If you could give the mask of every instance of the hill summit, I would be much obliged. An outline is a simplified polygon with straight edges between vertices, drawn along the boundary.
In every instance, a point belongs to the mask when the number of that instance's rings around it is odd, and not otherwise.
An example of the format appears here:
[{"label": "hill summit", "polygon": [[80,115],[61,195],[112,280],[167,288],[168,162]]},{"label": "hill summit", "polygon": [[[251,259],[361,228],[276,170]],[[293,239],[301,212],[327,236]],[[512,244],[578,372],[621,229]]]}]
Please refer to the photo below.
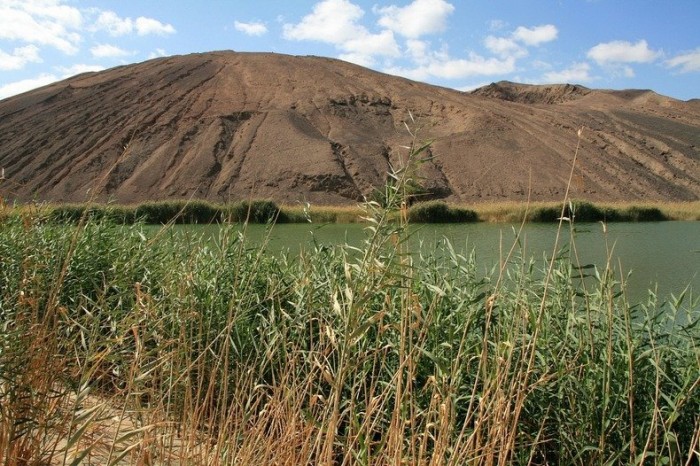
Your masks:
[{"label": "hill summit", "polygon": [[2,197],[19,200],[84,201],[91,197],[125,203],[167,199],[199,198],[220,201],[266,197],[284,203],[350,204],[359,201],[385,183],[390,166],[401,166],[412,138],[405,125],[421,139],[431,140],[430,159],[419,167],[419,181],[429,197],[468,203],[504,200],[561,200],[576,147],[578,128],[583,128],[572,196],[590,200],[700,200],[700,108],[695,101],[683,102],[648,91],[593,90],[579,85],[530,85],[500,82],[466,93],[387,75],[334,59],[223,51],[162,58],[82,75],[0,101],[0,164],[7,180],[0,188]]}]

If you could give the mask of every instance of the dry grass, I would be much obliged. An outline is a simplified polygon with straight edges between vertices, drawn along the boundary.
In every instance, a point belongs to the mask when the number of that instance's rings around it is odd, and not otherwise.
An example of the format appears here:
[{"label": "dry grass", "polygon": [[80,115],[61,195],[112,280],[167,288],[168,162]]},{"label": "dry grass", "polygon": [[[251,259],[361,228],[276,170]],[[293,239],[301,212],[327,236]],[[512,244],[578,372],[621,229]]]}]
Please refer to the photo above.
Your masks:
[{"label": "dry grass", "polygon": [[281,210],[291,221],[299,223],[304,222],[321,223],[337,223],[341,224],[356,223],[362,222],[363,211],[360,205],[342,206],[320,206],[308,204],[306,205],[297,204],[295,205],[282,205]]}]

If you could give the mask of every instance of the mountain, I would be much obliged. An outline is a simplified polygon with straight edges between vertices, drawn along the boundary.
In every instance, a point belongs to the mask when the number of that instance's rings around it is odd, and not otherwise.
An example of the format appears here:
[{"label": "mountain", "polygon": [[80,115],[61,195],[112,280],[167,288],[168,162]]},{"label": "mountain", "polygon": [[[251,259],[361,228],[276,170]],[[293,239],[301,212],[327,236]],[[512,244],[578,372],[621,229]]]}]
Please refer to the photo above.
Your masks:
[{"label": "mountain", "polygon": [[576,131],[583,127],[571,196],[591,200],[700,200],[700,108],[697,101],[683,102],[645,90],[595,90],[576,85],[530,85],[500,82],[466,93],[387,75],[334,59],[225,51],[162,58],[82,75],[0,101],[0,163],[6,178],[0,186],[0,196],[17,200],[85,201],[90,198],[128,203],[160,199],[202,198],[217,201],[266,197],[285,203],[347,204],[356,202],[386,182],[388,169],[402,165],[412,138],[406,126],[421,140],[432,140],[427,161],[419,166],[420,182],[432,197],[466,203],[508,200],[561,200],[579,139]]}]

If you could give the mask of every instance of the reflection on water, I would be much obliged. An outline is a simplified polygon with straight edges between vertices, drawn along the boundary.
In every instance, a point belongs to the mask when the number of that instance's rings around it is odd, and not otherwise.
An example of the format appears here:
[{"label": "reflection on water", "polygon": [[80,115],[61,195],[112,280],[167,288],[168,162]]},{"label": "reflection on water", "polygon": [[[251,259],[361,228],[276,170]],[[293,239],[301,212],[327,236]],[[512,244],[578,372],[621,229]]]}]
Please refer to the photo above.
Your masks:
[{"label": "reflection on water", "polygon": [[[607,224],[607,234],[600,223],[577,225],[573,235],[573,249],[568,225],[564,228],[559,241],[559,249],[575,251],[581,265],[593,264],[601,269],[609,258],[611,265],[626,282],[628,299],[632,302],[643,300],[650,289],[655,289],[660,297],[667,298],[671,293],[677,296],[689,285],[700,293],[700,222],[660,222],[656,223],[619,223]],[[440,241],[449,240],[458,252],[467,253],[474,251],[480,271],[486,274],[508,253],[515,241],[519,225],[489,224],[478,223],[472,224],[423,225],[412,227],[412,237],[408,247],[413,250],[432,251]],[[308,224],[276,225],[270,233],[262,225],[249,225],[246,235],[253,242],[262,241],[263,236],[269,233],[268,250],[275,251],[287,250],[293,253],[316,244],[322,245],[347,244],[359,247],[366,235],[363,225],[352,224],[348,225],[331,224],[319,226]],[[557,229],[555,224],[529,224],[524,226],[516,250],[522,256],[539,260],[552,255]],[[215,235],[216,226],[189,227],[205,233]]]}]

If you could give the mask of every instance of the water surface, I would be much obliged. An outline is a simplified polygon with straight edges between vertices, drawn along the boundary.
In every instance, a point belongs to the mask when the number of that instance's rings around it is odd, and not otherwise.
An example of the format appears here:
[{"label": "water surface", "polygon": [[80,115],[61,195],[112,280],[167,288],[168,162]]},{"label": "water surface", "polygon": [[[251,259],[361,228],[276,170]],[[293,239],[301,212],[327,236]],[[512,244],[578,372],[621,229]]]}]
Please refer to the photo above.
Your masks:
[{"label": "water surface", "polygon": [[[568,225],[562,231],[558,245],[559,250],[575,252],[581,266],[591,264],[602,269],[608,260],[616,271],[619,279],[624,279],[628,298],[634,302],[644,300],[650,289],[664,299],[680,295],[689,285],[700,294],[700,222],[653,222],[649,223],[611,223],[603,227],[602,223],[578,224],[572,234]],[[409,249],[431,254],[440,242],[449,240],[457,251],[464,254],[475,253],[479,270],[486,275],[503,259],[517,239],[516,255],[540,260],[553,255],[557,231],[557,224],[526,224],[518,237],[519,225],[475,223],[471,224],[413,225]],[[264,237],[269,240],[267,247],[270,252],[287,251],[293,253],[318,245],[347,244],[360,247],[366,237],[365,224],[333,224],[323,225],[301,224],[280,224],[270,231],[263,225],[247,225],[246,237],[253,243],[262,242]],[[214,237],[219,226],[182,226]]]}]

